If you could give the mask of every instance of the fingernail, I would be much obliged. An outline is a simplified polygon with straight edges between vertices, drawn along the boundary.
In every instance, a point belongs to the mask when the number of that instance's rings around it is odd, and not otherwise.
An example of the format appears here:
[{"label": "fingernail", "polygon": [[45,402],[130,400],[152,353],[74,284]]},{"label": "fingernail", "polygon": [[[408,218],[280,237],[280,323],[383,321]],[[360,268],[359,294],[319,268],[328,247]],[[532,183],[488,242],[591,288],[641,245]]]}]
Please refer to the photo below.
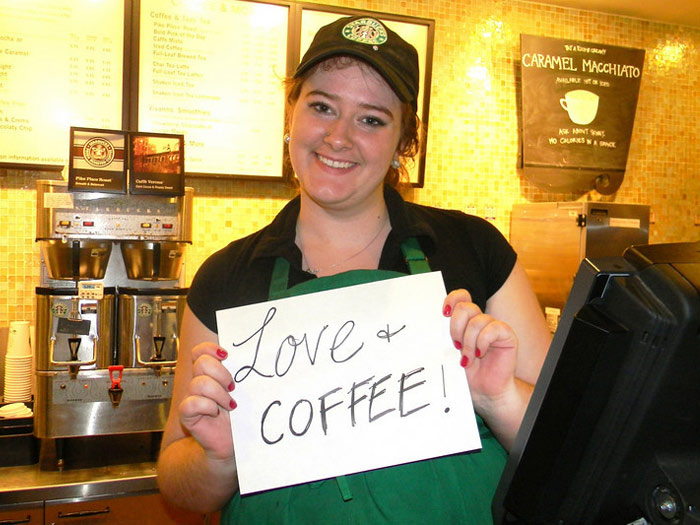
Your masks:
[{"label": "fingernail", "polygon": [[456,349],[460,350],[462,349],[462,345],[459,341],[455,340],[453,342]]},{"label": "fingernail", "polygon": [[232,381],[228,386],[228,391],[230,392],[234,390],[235,386],[234,382]]},{"label": "fingernail", "polygon": [[446,304],[443,310],[443,315],[446,316],[450,316],[452,311],[452,309],[450,305],[448,304],[447,306]]},{"label": "fingernail", "polygon": [[225,350],[221,349],[217,349],[216,353],[219,358],[224,359],[226,358],[228,354],[227,353]]},{"label": "fingernail", "polygon": [[468,363],[468,359],[466,355],[463,355],[461,359],[460,364],[461,367],[466,368],[466,367]]},{"label": "fingernail", "polygon": [[475,351],[475,356],[478,358],[482,357],[481,356],[481,352],[477,347]]},{"label": "fingernail", "polygon": [[236,408],[237,406],[237,402],[236,404],[235,400],[231,399],[229,405],[232,410]]}]

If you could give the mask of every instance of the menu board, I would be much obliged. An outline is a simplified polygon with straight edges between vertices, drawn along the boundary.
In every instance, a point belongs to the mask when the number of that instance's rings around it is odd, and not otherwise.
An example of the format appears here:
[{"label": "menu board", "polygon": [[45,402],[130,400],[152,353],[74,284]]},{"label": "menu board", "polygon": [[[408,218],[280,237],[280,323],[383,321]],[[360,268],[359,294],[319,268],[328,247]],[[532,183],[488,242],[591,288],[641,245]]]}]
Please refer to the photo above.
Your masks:
[{"label": "menu board", "polygon": [[70,127],[122,128],[122,103],[124,19],[124,0],[22,0],[0,0],[0,164],[56,166],[60,168],[68,163]]},{"label": "menu board", "polygon": [[[424,104],[424,97],[419,96],[429,92],[430,74],[430,60],[431,56],[428,48],[430,39],[429,34],[430,29],[429,25],[391,20],[381,18],[379,19],[417,49],[420,75],[419,82],[419,94],[417,112],[423,123],[427,123],[427,109]],[[304,54],[310,45],[318,29],[347,14],[317,10],[313,8],[304,8],[302,14],[300,57]],[[416,164],[409,167],[409,174],[410,182],[416,186],[422,187],[423,181],[424,166],[422,161],[423,151],[416,158]]]},{"label": "menu board", "polygon": [[169,0],[141,0],[139,52],[138,129],[144,132],[155,132],[185,135],[185,170],[187,174],[226,175],[240,175],[256,177],[282,177],[284,106],[283,80],[286,75],[287,40],[289,7],[255,2],[173,2]]},{"label": "menu board", "polygon": [[645,54],[644,49],[633,49],[601,44],[528,35],[521,35],[523,137],[523,167],[548,167],[624,171],[630,144]]},{"label": "menu board", "polygon": [[[297,43],[305,50],[317,28],[352,10],[282,1],[199,0],[191,2],[173,0],[0,0],[0,167],[60,169],[69,164],[70,127],[183,136],[186,153],[184,170],[187,176],[225,176],[282,180],[284,119],[285,111],[283,80],[298,59]],[[417,48],[421,67],[419,114],[427,125],[434,21],[389,15],[387,23]],[[410,173],[412,184],[422,186],[425,152],[421,150]]]}]

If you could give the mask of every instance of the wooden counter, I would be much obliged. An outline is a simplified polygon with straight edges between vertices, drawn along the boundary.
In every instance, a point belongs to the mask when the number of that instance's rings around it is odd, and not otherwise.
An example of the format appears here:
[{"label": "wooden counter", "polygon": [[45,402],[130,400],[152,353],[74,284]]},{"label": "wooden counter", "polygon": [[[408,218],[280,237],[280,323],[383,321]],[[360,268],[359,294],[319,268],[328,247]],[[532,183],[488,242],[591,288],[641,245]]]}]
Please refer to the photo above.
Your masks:
[{"label": "wooden counter", "polygon": [[205,525],[218,523],[218,515],[205,515],[181,510],[173,507],[164,500],[157,490],[155,462],[138,463],[58,471],[41,470],[38,465],[0,468],[0,523],[53,524],[69,519],[71,524],[113,524],[136,523],[166,525]]}]

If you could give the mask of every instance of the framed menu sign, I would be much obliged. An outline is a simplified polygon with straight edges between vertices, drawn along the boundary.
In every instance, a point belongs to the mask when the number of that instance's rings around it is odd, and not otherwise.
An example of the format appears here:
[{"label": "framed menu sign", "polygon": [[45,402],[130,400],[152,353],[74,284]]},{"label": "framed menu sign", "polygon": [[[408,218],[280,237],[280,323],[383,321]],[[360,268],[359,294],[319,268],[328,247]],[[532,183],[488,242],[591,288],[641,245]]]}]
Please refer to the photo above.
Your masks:
[{"label": "framed menu sign", "polygon": [[133,194],[166,195],[176,196],[184,194],[184,135],[144,133],[128,133],[130,166],[129,192]]},{"label": "framed menu sign", "polygon": [[49,2],[44,0],[0,0],[0,165],[31,169],[35,167],[60,169],[68,163],[67,148],[70,126],[117,129],[122,128],[122,101],[125,0],[53,0]]},{"label": "framed menu sign", "polygon": [[73,191],[126,193],[126,133],[119,130],[108,130],[88,128],[70,127],[70,142],[68,188]]},{"label": "framed menu sign", "polygon": [[622,181],[631,139],[645,53],[644,49],[635,49],[571,40],[565,40],[539,36],[521,35],[522,97],[522,157],[524,173],[536,182],[544,182],[554,189],[589,189],[593,187],[591,180],[600,180],[601,175],[607,177],[608,185],[605,189],[615,191]]},{"label": "framed menu sign", "polygon": [[164,133],[184,135],[188,152],[185,167],[187,175],[237,175],[256,178],[282,178],[284,99],[283,80],[286,75],[286,67],[289,6],[244,1],[196,2],[174,2],[170,0],[140,0],[138,115],[138,129]]}]

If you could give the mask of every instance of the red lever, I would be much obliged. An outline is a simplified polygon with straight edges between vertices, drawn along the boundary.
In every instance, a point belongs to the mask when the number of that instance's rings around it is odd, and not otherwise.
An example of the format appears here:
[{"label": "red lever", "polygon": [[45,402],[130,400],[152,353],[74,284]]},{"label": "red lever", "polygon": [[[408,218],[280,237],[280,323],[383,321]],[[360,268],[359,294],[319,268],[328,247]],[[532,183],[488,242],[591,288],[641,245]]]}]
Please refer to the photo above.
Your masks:
[{"label": "red lever", "polygon": [[108,368],[112,384],[111,389],[121,388],[121,384],[123,371],[124,367],[123,365],[112,365],[108,367]]}]

